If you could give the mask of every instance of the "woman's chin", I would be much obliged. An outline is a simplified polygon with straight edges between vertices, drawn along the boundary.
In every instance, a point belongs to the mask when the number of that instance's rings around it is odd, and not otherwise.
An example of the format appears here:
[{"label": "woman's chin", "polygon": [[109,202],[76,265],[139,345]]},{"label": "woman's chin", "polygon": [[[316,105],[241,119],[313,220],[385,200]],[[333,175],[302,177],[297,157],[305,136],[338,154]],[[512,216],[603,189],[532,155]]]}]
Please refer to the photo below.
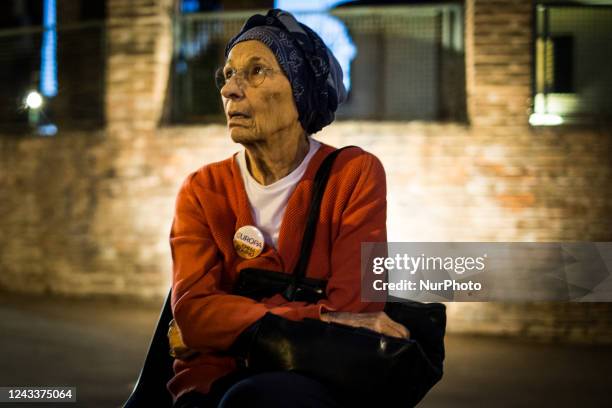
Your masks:
[{"label": "woman's chin", "polygon": [[237,126],[229,127],[229,131],[231,139],[236,143],[245,143],[257,141],[258,139],[257,135],[252,132],[252,130],[244,127]]}]

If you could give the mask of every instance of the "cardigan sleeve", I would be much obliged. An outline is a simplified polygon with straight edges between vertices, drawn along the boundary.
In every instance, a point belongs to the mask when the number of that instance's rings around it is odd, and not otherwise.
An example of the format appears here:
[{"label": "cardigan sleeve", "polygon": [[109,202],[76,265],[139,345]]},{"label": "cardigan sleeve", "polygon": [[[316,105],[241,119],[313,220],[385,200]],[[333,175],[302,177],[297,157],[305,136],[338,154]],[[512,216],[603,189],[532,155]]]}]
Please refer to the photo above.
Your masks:
[{"label": "cardigan sleeve", "polygon": [[385,304],[360,302],[360,242],[386,241],[386,195],[385,174],[381,163],[374,156],[367,154],[363,162],[359,179],[342,215],[342,224],[332,250],[332,271],[327,288],[327,298],[315,304],[307,304],[303,302],[273,302],[261,303],[248,298],[227,293],[220,290],[223,268],[220,254],[202,211],[190,185],[191,177],[186,180],[179,193],[170,235],[173,269],[172,307],[175,320],[180,328],[185,345],[193,349],[221,351],[229,349],[241,332],[266,313],[271,312],[293,320],[308,318],[319,319],[322,312],[331,311],[380,311]]},{"label": "cardigan sleeve", "polygon": [[327,310],[331,310],[351,312],[366,312],[383,311],[385,302],[361,302],[361,284],[367,284],[369,276],[361,277],[361,242],[386,242],[387,238],[386,225],[386,211],[387,207],[386,196],[386,176],[382,164],[376,156],[367,153],[361,167],[359,179],[343,212],[338,235],[333,243],[331,259],[331,274],[327,287],[327,299],[321,301]]}]

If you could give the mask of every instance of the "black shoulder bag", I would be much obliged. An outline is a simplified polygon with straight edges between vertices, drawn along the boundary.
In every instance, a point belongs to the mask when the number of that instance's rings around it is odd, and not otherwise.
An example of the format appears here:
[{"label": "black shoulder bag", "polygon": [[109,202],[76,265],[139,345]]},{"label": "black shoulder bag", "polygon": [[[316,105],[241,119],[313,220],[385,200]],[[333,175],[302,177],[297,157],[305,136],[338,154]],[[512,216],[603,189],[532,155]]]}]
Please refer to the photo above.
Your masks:
[{"label": "black shoulder bag", "polygon": [[[444,338],[446,323],[445,305],[438,303],[423,303],[396,299],[395,303],[388,299],[384,310],[391,318],[407,327],[411,336],[409,340],[386,336],[370,330],[310,319],[294,321],[268,313],[241,334],[232,348],[234,353],[242,357],[246,365],[255,372],[276,371],[293,371],[312,377],[327,385],[353,406],[379,406],[383,404],[396,404],[403,407],[414,407],[442,377],[444,356]],[[327,281],[305,277],[320,209],[321,201],[333,162],[342,149],[338,149],[325,158],[315,177],[313,198],[310,206],[298,263],[292,274],[256,269],[246,269],[241,272],[232,293],[258,300],[280,293],[289,301],[305,301],[313,304],[325,298]]]}]

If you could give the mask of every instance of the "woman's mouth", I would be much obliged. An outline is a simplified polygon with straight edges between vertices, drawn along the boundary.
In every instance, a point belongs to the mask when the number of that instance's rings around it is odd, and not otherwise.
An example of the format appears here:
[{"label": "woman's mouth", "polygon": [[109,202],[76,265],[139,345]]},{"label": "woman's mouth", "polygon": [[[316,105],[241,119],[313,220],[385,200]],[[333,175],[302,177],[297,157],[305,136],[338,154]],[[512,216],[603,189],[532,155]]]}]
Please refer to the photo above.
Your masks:
[{"label": "woman's mouth", "polygon": [[229,112],[228,117],[229,115],[229,119],[235,119],[233,118],[240,119],[244,119],[249,118],[251,117],[247,114],[243,112],[237,111],[231,111],[233,112]]},{"label": "woman's mouth", "polygon": [[243,112],[237,111],[233,111],[228,113],[228,125],[229,127],[236,126],[243,126],[245,121],[249,120],[251,116]]}]

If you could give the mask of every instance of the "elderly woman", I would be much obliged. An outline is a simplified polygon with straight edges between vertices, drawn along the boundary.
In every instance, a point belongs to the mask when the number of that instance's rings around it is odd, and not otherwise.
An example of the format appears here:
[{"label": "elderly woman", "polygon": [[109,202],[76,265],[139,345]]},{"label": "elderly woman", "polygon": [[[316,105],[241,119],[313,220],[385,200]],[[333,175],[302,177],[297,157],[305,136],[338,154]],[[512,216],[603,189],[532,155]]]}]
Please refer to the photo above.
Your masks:
[{"label": "elderly woman", "polygon": [[[334,392],[313,379],[292,372],[275,372],[253,375],[240,368],[229,350],[241,333],[268,312],[294,320],[309,318],[368,328],[391,336],[408,337],[405,327],[393,321],[382,311],[384,304],[364,302],[360,300],[360,243],[386,241],[386,189],[384,168],[375,156],[357,147],[345,149],[336,157],[322,201],[307,276],[328,280],[325,299],[313,304],[287,300],[280,294],[258,301],[231,293],[241,269],[255,268],[284,272],[293,270],[297,261],[308,208],[313,192],[313,178],[321,163],[335,149],[310,137],[333,121],[336,108],[345,98],[341,67],[313,30],[296,21],[290,13],[272,9],[266,16],[257,15],[250,18],[241,31],[227,44],[225,64],[218,81],[231,140],[244,146],[244,150],[223,161],[206,165],[188,176],[179,191],[170,239],[173,259],[172,311],[184,345],[198,354],[189,359],[177,359],[174,365],[175,377],[167,384],[175,400],[175,407],[252,406],[339,406],[343,402]],[[255,253],[245,253],[234,243],[246,234],[260,243]]]}]

